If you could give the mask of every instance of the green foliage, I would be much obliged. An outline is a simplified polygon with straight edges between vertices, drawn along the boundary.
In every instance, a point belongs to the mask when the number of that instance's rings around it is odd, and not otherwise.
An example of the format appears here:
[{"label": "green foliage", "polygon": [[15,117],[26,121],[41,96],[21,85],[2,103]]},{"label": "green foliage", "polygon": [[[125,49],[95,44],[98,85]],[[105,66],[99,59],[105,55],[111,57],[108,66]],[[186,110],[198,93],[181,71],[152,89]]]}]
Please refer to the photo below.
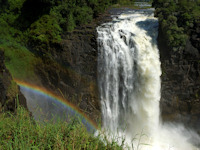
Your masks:
[{"label": "green foliage", "polygon": [[8,10],[16,13],[20,13],[20,9],[21,9],[23,5],[26,0],[13,0],[15,1],[11,0],[7,0],[9,5],[9,6]]},{"label": "green foliage", "polygon": [[17,31],[13,28],[8,25],[8,24],[4,19],[0,18],[0,40],[1,38],[0,43],[3,43],[2,39],[3,40],[7,40],[11,37],[14,36]]},{"label": "green foliage", "polygon": [[86,128],[80,122],[73,119],[67,123],[68,122],[59,121],[55,123],[51,121],[47,121],[44,123],[35,122],[30,116],[28,112],[22,107],[18,107],[16,115],[14,115],[7,113],[0,114],[0,150],[21,149],[53,149],[57,150],[64,149],[83,149],[94,150],[94,149],[98,150],[107,149],[118,149],[118,150],[122,149],[122,146],[118,146],[114,141],[110,143],[108,142],[105,146],[102,140],[106,141],[106,139],[99,138],[101,136],[95,137],[87,132]]},{"label": "green foliage", "polygon": [[[69,13],[68,9],[68,5],[69,4],[65,3],[64,4],[56,6],[51,8],[50,12],[50,16],[53,16],[58,22],[60,26],[63,30],[66,30],[66,25],[68,21],[69,21],[69,17],[68,17],[70,13]],[[67,17],[68,19],[66,19]]]},{"label": "green foliage", "polygon": [[[33,42],[34,46],[36,46],[35,49],[36,47],[38,51],[45,48],[46,48],[47,50],[50,45],[50,43],[59,43],[61,41],[61,37],[60,34],[62,30],[59,25],[57,20],[53,17],[48,15],[45,15],[40,18],[40,19],[33,23],[28,31],[29,41],[29,42]],[[42,46],[45,45],[44,47]]]},{"label": "green foliage", "polygon": [[5,58],[5,62],[6,66],[9,70],[11,73],[13,77],[22,79],[23,78],[33,77],[34,75],[34,67],[33,67],[36,61],[36,59],[32,53],[26,48],[23,46],[22,45],[22,44],[25,40],[25,33],[23,33],[19,30],[18,30],[11,26],[4,20],[5,16],[1,17],[0,18],[0,49],[4,50]]},{"label": "green foliage", "polygon": [[8,44],[10,45],[1,45],[0,47],[2,47],[5,51],[5,64],[8,69],[14,78],[23,79],[32,78],[35,76],[34,71],[34,66],[38,60],[35,58],[33,54],[24,47],[19,46],[21,45],[13,44],[14,45]]},{"label": "green foliage", "polygon": [[73,31],[76,25],[75,22],[74,18],[72,13],[69,13],[68,18],[67,27],[67,31]]},{"label": "green foliage", "polygon": [[74,10],[75,21],[77,25],[81,25],[89,23],[92,19],[93,17],[93,12],[91,8],[86,6],[82,6],[84,7],[77,7],[75,11]]},{"label": "green foliage", "polygon": [[59,46],[61,40],[61,36],[62,32],[68,31],[72,32],[77,26],[82,26],[91,22],[93,18],[97,17],[101,13],[107,8],[113,4],[117,3],[126,4],[124,3],[134,2],[130,0],[61,0],[0,0],[0,48],[4,49],[5,52],[6,62],[5,61],[7,67],[11,73],[15,78],[26,78],[29,76],[34,76],[34,67],[36,63],[40,63],[40,60],[36,59],[34,55],[35,53],[41,56],[49,56],[51,53],[51,48]]},{"label": "green foliage", "polygon": [[131,4],[135,1],[132,0],[118,0],[118,3],[122,5],[126,5]]},{"label": "green foliage", "polygon": [[16,83],[15,84],[14,80],[11,80],[11,82],[6,92],[7,92],[8,99],[7,97],[8,101],[10,98],[12,101],[13,97],[14,99],[17,94],[18,94],[19,90],[18,92],[18,87]]},{"label": "green foliage", "polygon": [[[107,8],[111,5],[116,3],[123,4],[129,4],[133,2],[133,0],[61,0],[63,1],[57,0],[35,0],[37,1],[29,0],[0,0],[0,20],[5,28],[10,28],[9,31],[11,30],[15,31],[13,33],[5,31],[24,45],[28,45],[35,50],[40,51],[44,53],[49,50],[51,46],[60,43],[61,39],[61,35],[62,31],[73,31],[77,26],[81,26],[90,23],[94,17],[97,17],[99,13],[103,12]],[[37,11],[31,8],[37,7]]]},{"label": "green foliage", "polygon": [[46,56],[51,54],[51,47],[58,46],[61,41],[61,36],[62,32],[69,31],[73,31],[77,26],[81,26],[90,23],[94,17],[97,17],[99,13],[103,12],[107,7],[111,5],[111,0],[46,0],[0,0],[0,48],[4,50],[6,59],[5,63],[7,67],[11,73],[13,77],[21,79],[35,76],[34,71],[34,66],[38,63],[40,63],[40,60],[35,58],[34,53],[38,54],[41,56]]},{"label": "green foliage", "polygon": [[186,44],[186,41],[190,35],[191,31],[193,28],[194,24],[196,24],[200,18],[200,8],[199,1],[183,0],[177,0],[179,1],[171,0],[154,0],[152,5],[156,8],[155,15],[159,18],[160,26],[161,24],[161,29],[164,34],[165,38],[168,43],[168,46],[175,50],[181,49],[185,49],[184,48]]},{"label": "green foliage", "polygon": [[87,0],[87,5],[93,9],[98,5],[98,0]]}]

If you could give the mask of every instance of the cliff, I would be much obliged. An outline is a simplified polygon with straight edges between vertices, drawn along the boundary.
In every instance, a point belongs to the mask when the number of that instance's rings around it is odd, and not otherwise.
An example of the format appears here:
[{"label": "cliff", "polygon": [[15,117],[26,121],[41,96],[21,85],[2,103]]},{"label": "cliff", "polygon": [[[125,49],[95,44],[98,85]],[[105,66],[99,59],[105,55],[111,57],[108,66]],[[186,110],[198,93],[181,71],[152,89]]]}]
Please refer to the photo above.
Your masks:
[{"label": "cliff", "polygon": [[42,86],[58,95],[62,96],[70,102],[77,106],[82,111],[89,117],[96,122],[99,122],[101,119],[101,114],[100,103],[98,94],[97,77],[97,57],[98,53],[97,46],[97,40],[96,42],[97,34],[96,27],[104,21],[110,14],[106,13],[91,23],[77,28],[72,32],[67,32],[63,33],[62,38],[61,44],[50,48],[50,55],[42,59],[44,60],[36,66],[35,71],[40,81]]},{"label": "cliff", "polygon": [[[167,47],[167,43],[164,39],[164,36],[161,30],[159,30],[158,40],[158,44],[160,52],[162,72],[161,80],[162,79],[161,101],[160,106],[161,104],[161,109],[163,120],[165,121],[184,122],[188,126],[192,127],[199,131],[200,131],[199,127],[200,119],[200,78],[200,66],[199,62],[200,58],[199,51],[200,53],[200,48],[198,45],[197,38],[195,39],[193,35],[191,38],[192,39],[187,41],[186,46],[184,50],[174,51]],[[194,35],[199,33],[194,31]],[[200,29],[195,29],[197,31]]]},{"label": "cliff", "polygon": [[96,44],[95,27],[92,26],[91,28],[87,28],[74,31],[75,32],[65,34],[62,43],[57,50],[51,50],[51,59],[47,58],[40,64],[36,66],[35,71],[37,75],[40,79],[42,86],[52,91],[58,95],[63,95],[65,99],[66,99],[77,106],[91,118],[96,121],[99,120],[100,108],[98,98],[97,82],[96,80],[97,72],[96,74],[97,68],[97,51]]}]

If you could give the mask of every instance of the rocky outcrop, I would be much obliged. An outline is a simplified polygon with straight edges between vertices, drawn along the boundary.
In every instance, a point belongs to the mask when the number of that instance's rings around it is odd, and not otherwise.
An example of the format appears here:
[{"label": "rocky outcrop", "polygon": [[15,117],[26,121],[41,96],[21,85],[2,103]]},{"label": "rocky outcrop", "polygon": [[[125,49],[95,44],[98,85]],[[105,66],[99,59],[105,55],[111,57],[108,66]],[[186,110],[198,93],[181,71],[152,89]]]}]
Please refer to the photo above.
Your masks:
[{"label": "rocky outcrop", "polygon": [[[14,112],[17,106],[17,100],[18,100],[19,100],[19,104],[20,104],[26,108],[26,101],[24,97],[19,91],[19,89],[17,85],[13,80],[9,72],[6,68],[4,62],[4,54],[3,50],[0,49],[0,113],[2,112],[9,111]],[[18,99],[17,98],[17,94],[18,95]]]},{"label": "rocky outcrop", "polygon": [[188,40],[186,45],[185,50],[173,51],[168,48],[161,31],[159,31],[158,44],[160,52],[162,68],[162,75],[161,80],[162,78],[161,104],[161,108],[162,116],[165,121],[170,121],[183,122],[187,125],[194,128],[200,132],[199,124],[200,124],[200,67],[200,53],[199,55],[200,50],[197,46],[196,49],[191,43],[192,40]]}]

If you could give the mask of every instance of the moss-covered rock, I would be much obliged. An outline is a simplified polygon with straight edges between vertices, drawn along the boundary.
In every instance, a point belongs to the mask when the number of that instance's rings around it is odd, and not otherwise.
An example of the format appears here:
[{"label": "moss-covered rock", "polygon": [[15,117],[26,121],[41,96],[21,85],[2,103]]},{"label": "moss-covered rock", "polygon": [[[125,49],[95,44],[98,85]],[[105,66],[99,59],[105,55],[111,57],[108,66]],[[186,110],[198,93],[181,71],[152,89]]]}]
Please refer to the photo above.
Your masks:
[{"label": "moss-covered rock", "polygon": [[[19,104],[20,104],[26,107],[26,101],[24,97],[21,94],[17,85],[13,80],[12,77],[9,72],[6,68],[4,62],[4,52],[1,48],[0,50],[0,112],[9,111],[15,111],[15,110],[17,106],[17,100],[19,100]],[[19,99],[17,98],[19,95]]]}]

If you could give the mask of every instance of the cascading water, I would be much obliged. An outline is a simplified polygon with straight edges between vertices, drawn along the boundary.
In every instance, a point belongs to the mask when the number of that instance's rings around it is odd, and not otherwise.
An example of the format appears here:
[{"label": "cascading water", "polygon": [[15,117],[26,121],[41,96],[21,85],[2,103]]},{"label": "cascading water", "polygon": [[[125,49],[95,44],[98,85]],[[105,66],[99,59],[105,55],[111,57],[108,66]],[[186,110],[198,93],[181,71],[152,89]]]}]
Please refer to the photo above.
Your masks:
[{"label": "cascading water", "polygon": [[[159,56],[159,52],[157,45],[158,21],[153,15],[153,9],[135,11],[131,10],[114,17],[112,22],[106,23],[97,28],[98,36],[99,53],[98,62],[98,71],[99,79],[98,78],[102,111],[102,115],[103,129],[104,129],[112,133],[112,137],[120,136],[125,138],[126,143],[130,146],[133,144],[132,149],[138,149],[170,150],[174,149],[181,150],[189,150],[193,148],[188,139],[195,135],[196,139],[200,139],[197,135],[192,132],[187,131],[189,135],[186,137],[181,133],[185,128],[177,127],[176,129],[171,127],[160,125],[159,120],[159,116],[160,112],[159,108],[160,92],[161,83],[160,78],[161,72]],[[184,142],[184,144],[178,144]]]}]

